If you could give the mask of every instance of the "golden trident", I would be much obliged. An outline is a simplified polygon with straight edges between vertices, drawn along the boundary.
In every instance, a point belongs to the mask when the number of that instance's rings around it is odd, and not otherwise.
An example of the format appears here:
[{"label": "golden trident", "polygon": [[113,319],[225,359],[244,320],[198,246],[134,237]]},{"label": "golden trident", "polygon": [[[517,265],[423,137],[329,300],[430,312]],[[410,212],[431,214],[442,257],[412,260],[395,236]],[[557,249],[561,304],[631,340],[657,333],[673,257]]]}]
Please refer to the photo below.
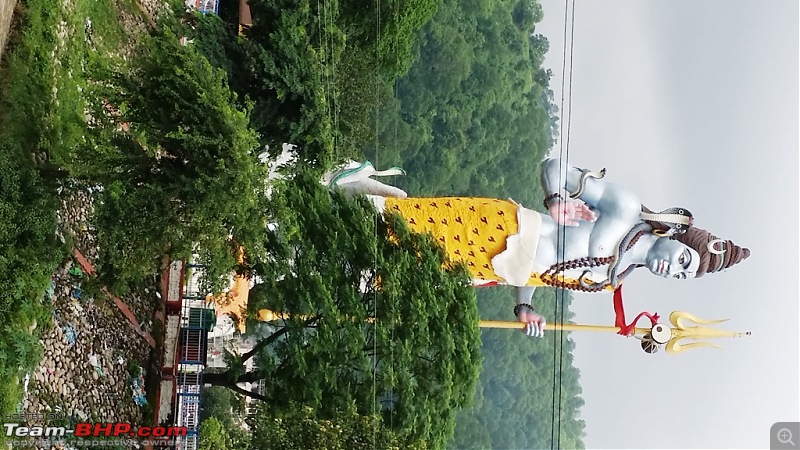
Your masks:
[{"label": "golden trident", "polygon": [[[700,347],[707,347],[722,348],[716,344],[701,341],[702,339],[750,336],[751,332],[733,332],[702,326],[725,322],[729,319],[717,320],[704,320],[684,311],[673,311],[669,316],[672,327],[662,323],[658,323],[649,328],[635,327],[633,335],[648,336],[657,344],[665,344],[665,352],[670,353],[679,353],[688,349]],[[554,323],[545,325],[544,329],[550,331],[574,331],[619,332],[621,328],[616,326],[603,326],[595,325]],[[528,324],[515,321],[503,321],[481,320],[478,325],[482,328],[522,329]],[[261,309],[255,317],[260,321],[266,322],[283,319],[289,317],[266,309]],[[681,343],[683,339],[690,339],[695,342]],[[302,319],[307,316],[295,315],[295,317]],[[367,321],[374,322],[375,318],[368,318]]]},{"label": "golden trident", "polygon": [[[650,328],[635,327],[633,335],[648,336],[659,344],[665,344],[665,350],[669,353],[679,353],[688,349],[700,347],[707,347],[722,348],[714,343],[699,341],[703,339],[730,337],[737,337],[750,336],[751,332],[733,332],[702,326],[725,322],[729,319],[717,320],[707,320],[701,319],[694,315],[683,311],[673,311],[669,316],[672,327],[665,324],[659,323]],[[543,329],[555,331],[582,331],[619,332],[621,327],[574,324],[546,324]],[[502,328],[517,329],[524,328],[525,324],[511,321],[480,321],[480,328]],[[679,342],[685,339],[690,339],[696,342]]]}]

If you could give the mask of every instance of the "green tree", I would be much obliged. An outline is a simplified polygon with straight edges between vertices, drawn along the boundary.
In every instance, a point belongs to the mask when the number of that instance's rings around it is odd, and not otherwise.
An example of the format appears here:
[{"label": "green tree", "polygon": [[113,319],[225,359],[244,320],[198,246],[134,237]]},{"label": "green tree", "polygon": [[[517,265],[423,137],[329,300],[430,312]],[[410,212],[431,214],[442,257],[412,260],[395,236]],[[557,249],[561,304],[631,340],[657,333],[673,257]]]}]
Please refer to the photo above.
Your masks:
[{"label": "green tree", "polygon": [[[409,442],[426,439],[435,448],[441,447],[452,434],[455,411],[470,403],[480,365],[478,319],[473,289],[465,267],[449,265],[442,249],[428,236],[409,233],[402,219],[391,215],[381,221],[365,198],[350,200],[321,186],[315,176],[303,173],[277,186],[273,196],[274,221],[280,225],[268,242],[268,259],[254,262],[251,269],[262,280],[250,292],[249,303],[252,313],[263,307],[293,315],[262,336],[254,349],[240,357],[225,373],[207,375],[204,381],[242,391],[235,382],[262,380],[264,391],[250,395],[267,401],[279,410],[286,410],[292,402],[310,405],[325,419],[354,402],[360,415],[381,414],[385,425]],[[241,362],[258,354],[257,369],[245,374]]]},{"label": "green tree", "polygon": [[254,0],[249,3],[254,25],[245,32],[246,39],[240,41],[244,54],[243,62],[244,70],[234,76],[239,78],[234,82],[254,103],[252,126],[260,133],[263,144],[268,144],[274,149],[280,149],[281,143],[288,142],[299,145],[302,150],[300,155],[306,162],[320,166],[332,165],[336,138],[335,111],[338,93],[332,82],[335,72],[335,61],[339,60],[347,39],[338,22],[338,7],[335,1],[321,3],[308,0]]},{"label": "green tree", "polygon": [[58,199],[54,192],[48,189],[33,167],[22,159],[22,149],[10,142],[0,142],[0,270],[4,275],[0,281],[0,316],[15,310],[24,302],[41,298],[53,272],[65,254],[65,248],[58,240],[56,233]]},{"label": "green tree", "polygon": [[228,436],[228,446],[230,450],[244,450],[250,448],[250,433],[243,428],[246,415],[244,400],[242,396],[228,389],[218,386],[212,386],[202,389],[201,408],[200,417],[202,421],[214,419],[221,423]]},{"label": "green tree", "polygon": [[262,450],[304,450],[314,448],[332,450],[387,450],[401,448],[411,450],[423,450],[430,448],[423,442],[401,442],[393,431],[382,425],[379,416],[361,416],[352,408],[336,411],[328,420],[315,416],[314,409],[308,406],[294,405],[279,417],[275,417],[267,405],[260,405],[248,421],[252,431],[252,447]]},{"label": "green tree", "polygon": [[341,20],[352,47],[365,49],[377,56],[376,67],[382,75],[392,78],[405,74],[413,60],[412,53],[413,41],[418,31],[428,22],[442,2],[438,0],[391,0],[379,2],[366,2],[355,0],[340,0]]},{"label": "green tree", "polygon": [[536,174],[539,162],[552,144],[556,122],[548,87],[550,73],[540,67],[549,46],[545,37],[534,33],[534,26],[542,17],[540,4],[526,0],[504,1],[467,1],[443,0],[433,17],[418,34],[413,46],[414,63],[406,75],[397,81],[395,98],[384,104],[376,121],[379,131],[378,145],[368,145],[365,151],[369,158],[390,165],[401,165],[410,173],[401,186],[418,195],[475,195],[506,198],[513,193],[515,200],[531,205],[538,195]]},{"label": "green tree", "polygon": [[22,156],[22,149],[11,142],[0,142],[0,273],[4,274],[0,281],[0,326],[3,332],[0,338],[0,414],[5,415],[15,412],[22,397],[22,384],[20,380],[24,373],[34,368],[41,358],[42,350],[35,328],[42,329],[51,321],[49,307],[42,300],[53,273],[62,259],[67,255],[67,249],[56,236],[58,197],[46,185],[37,172]]},{"label": "green tree", "polygon": [[[473,406],[458,412],[455,436],[449,444],[450,448],[461,450],[491,448],[550,448],[560,443],[560,448],[583,448],[584,422],[578,418],[582,403],[578,369],[573,364],[572,351],[575,343],[568,336],[554,331],[545,339],[531,339],[522,333],[496,329],[483,329],[481,339],[484,362]],[[569,309],[571,295],[549,288],[538,288],[534,298],[535,307],[551,322],[570,322],[573,316]],[[510,288],[479,289],[478,298],[481,317],[489,317],[499,320],[514,320],[510,300],[514,294]]]},{"label": "green tree", "polygon": [[[202,257],[211,267],[210,280],[222,283],[236,263],[233,250],[239,243],[256,252],[264,229],[263,209],[265,166],[259,162],[257,135],[249,126],[248,110],[237,108],[235,94],[228,88],[224,71],[215,68],[191,46],[182,46],[169,27],[165,26],[142,43],[131,70],[112,74],[110,83],[93,87],[95,125],[87,137],[73,175],[104,186],[96,213],[102,264],[99,269],[108,282],[119,284],[153,274],[165,254],[174,259],[188,256],[196,244],[203,251]],[[119,113],[115,114],[109,105],[117,105]]]},{"label": "green tree", "polygon": [[260,134],[262,142],[277,150],[284,141],[299,144],[301,157],[307,162],[324,167],[341,158],[355,155],[361,147],[375,143],[374,110],[391,96],[395,78],[406,72],[413,60],[412,41],[417,32],[432,16],[442,0],[389,1],[372,4],[352,0],[316,2],[312,0],[253,0],[249,2],[253,22],[243,37],[237,36],[236,27],[224,24],[218,17],[195,15],[186,19],[193,27],[184,31],[186,35],[194,37],[195,45],[213,64],[226,70],[232,87],[244,100],[245,96],[254,102],[251,124]]},{"label": "green tree", "polygon": [[203,389],[201,403],[201,419],[213,417],[219,419],[227,428],[237,418],[244,416],[244,401],[242,397],[227,389],[215,386],[211,386]]},{"label": "green tree", "polygon": [[214,418],[204,419],[201,424],[200,431],[200,441],[199,450],[228,450],[229,437],[226,429],[221,422]]}]

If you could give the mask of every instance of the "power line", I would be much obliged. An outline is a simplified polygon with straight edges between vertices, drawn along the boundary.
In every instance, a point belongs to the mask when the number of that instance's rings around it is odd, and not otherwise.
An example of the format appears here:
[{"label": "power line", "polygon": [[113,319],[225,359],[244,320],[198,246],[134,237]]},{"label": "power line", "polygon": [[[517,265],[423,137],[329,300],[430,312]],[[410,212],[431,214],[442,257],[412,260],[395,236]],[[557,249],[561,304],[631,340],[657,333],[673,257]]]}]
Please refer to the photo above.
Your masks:
[{"label": "power line", "polygon": [[[377,327],[380,326],[377,320],[373,326],[373,357],[375,360],[372,365],[373,369],[373,414],[379,413],[375,409],[377,405],[377,348],[378,332]],[[376,61],[380,58],[379,52],[381,37],[381,22],[380,20],[381,4],[380,0],[376,0]],[[380,118],[375,113],[375,152],[374,157],[376,166],[379,164],[378,156],[379,148],[379,124]],[[377,310],[378,298],[377,289],[373,287],[373,317],[378,317]],[[373,257],[373,265],[374,277],[378,275],[377,260],[378,245],[376,244]],[[378,238],[378,225],[379,215],[375,213],[374,222],[374,229],[376,242]],[[377,428],[373,428],[372,443],[375,448],[377,444]],[[379,89],[379,67],[375,67],[376,85],[375,90]],[[393,353],[390,359],[393,366]],[[393,421],[393,410],[390,414]]]},{"label": "power line", "polygon": [[[558,177],[559,189],[568,181],[562,178],[569,167],[569,138],[571,127],[572,84],[573,64],[572,58],[574,46],[575,1],[571,0],[571,14],[570,13],[570,1],[565,2],[564,23],[564,34],[561,91],[561,103],[562,119],[560,125],[559,173]],[[553,370],[551,432],[551,448],[561,448],[561,425],[563,369],[565,332],[561,331],[557,340],[553,339]],[[558,320],[563,324],[565,319],[564,302],[566,292],[564,288],[557,288],[555,294],[554,320]],[[557,236],[557,262],[565,261],[566,239],[566,224],[559,224]],[[567,116],[566,134],[564,130],[564,116]],[[565,97],[567,101],[568,110],[564,108]],[[567,64],[569,64],[569,76],[567,80]],[[565,277],[563,268],[559,276]],[[556,358],[558,358],[558,369],[556,369]]]}]

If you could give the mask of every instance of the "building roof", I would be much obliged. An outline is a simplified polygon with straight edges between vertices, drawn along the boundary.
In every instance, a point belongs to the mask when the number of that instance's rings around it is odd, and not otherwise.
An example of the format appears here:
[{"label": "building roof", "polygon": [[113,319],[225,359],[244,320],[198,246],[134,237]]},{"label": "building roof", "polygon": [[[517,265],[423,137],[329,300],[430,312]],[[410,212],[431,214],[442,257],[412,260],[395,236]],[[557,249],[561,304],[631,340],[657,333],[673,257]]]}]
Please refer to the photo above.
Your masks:
[{"label": "building roof", "polygon": [[246,0],[239,0],[239,21],[240,25],[245,26],[252,26],[252,19],[249,6]]}]

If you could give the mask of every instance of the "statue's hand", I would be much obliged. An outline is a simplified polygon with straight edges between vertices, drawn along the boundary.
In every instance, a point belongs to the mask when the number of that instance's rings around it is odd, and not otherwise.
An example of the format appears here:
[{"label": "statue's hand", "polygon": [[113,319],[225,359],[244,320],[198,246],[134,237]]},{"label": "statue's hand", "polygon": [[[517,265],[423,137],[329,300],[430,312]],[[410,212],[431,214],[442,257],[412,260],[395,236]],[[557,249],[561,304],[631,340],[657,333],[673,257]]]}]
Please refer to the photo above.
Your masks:
[{"label": "statue's hand", "polygon": [[550,205],[549,210],[550,216],[559,224],[570,226],[578,226],[578,221],[581,220],[592,222],[596,220],[596,215],[584,202],[577,200],[560,200]]},{"label": "statue's hand", "polygon": [[521,310],[518,316],[518,321],[527,324],[522,330],[526,335],[534,337],[543,337],[546,323],[544,317],[531,311]]}]

